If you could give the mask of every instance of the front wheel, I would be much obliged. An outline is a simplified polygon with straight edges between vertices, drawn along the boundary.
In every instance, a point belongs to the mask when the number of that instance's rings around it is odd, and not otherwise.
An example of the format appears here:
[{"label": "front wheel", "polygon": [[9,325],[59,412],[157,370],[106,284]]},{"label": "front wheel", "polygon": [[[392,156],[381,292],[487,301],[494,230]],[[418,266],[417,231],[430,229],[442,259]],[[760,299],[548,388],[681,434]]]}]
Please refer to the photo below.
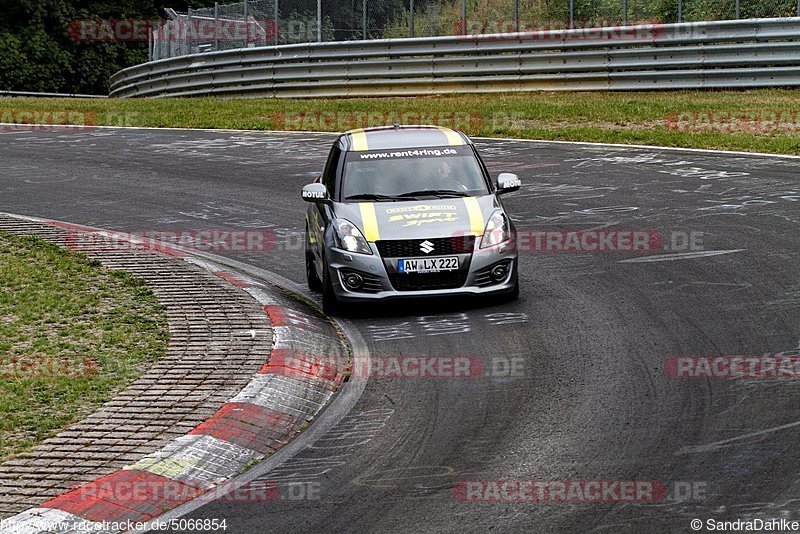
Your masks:
[{"label": "front wheel", "polygon": [[314,263],[314,258],[313,253],[309,248],[309,239],[308,230],[306,230],[305,262],[307,282],[309,289],[313,292],[319,292],[322,288],[322,283],[318,277]]},{"label": "front wheel", "polygon": [[518,299],[520,294],[520,289],[519,278],[516,264],[514,267],[514,272],[513,276],[514,284],[512,290],[504,296],[504,300],[508,302],[514,301]]},{"label": "front wheel", "polygon": [[512,291],[508,296],[508,301],[513,301],[518,299],[519,298],[520,292],[519,282],[517,279],[514,286]]},{"label": "front wheel", "polygon": [[307,251],[305,260],[306,266],[306,273],[307,281],[309,289],[313,292],[317,292],[321,291],[322,287],[322,283],[317,275],[313,260],[313,254]]},{"label": "front wheel", "polygon": [[341,311],[341,304],[338,300],[334,292],[329,270],[327,265],[323,264],[322,300],[324,313],[329,316],[333,316],[337,314]]}]

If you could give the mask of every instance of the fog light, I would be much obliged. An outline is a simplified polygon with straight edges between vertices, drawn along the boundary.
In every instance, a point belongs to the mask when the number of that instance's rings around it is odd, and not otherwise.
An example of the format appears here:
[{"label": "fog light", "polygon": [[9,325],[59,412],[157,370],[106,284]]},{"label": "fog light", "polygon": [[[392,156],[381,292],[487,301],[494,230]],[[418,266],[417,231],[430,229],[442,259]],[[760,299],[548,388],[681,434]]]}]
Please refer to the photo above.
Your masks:
[{"label": "fog light", "polygon": [[495,282],[499,282],[505,279],[508,273],[508,265],[506,264],[496,265],[491,271],[492,278]]},{"label": "fog light", "polygon": [[363,278],[359,274],[353,273],[349,273],[344,276],[344,282],[348,289],[358,289],[362,286],[363,282]]}]

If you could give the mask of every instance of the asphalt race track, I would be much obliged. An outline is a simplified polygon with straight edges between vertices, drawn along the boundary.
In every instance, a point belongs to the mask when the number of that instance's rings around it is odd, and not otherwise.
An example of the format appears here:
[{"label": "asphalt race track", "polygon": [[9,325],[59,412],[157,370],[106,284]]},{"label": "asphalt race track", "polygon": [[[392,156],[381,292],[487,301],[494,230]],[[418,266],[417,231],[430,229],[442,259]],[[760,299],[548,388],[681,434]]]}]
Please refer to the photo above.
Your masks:
[{"label": "asphalt race track", "polygon": [[[227,519],[228,532],[465,532],[469,531],[594,532],[690,532],[691,519],[800,519],[800,399],[798,378],[676,378],[666,371],[672,356],[800,355],[800,159],[511,141],[478,141],[492,174],[516,171],[524,181],[522,191],[504,198],[520,229],[533,231],[607,229],[659,232],[666,249],[646,253],[521,252],[522,298],[510,304],[456,302],[382,306],[351,318],[375,356],[476,356],[486,363],[482,375],[468,378],[371,378],[353,412],[329,434],[266,478],[272,481],[304,480],[315,485],[312,498],[271,502],[226,500],[199,507],[190,516]],[[277,249],[267,252],[216,252],[304,283],[302,240],[304,204],[298,191],[320,171],[333,135],[98,129],[90,132],[0,131],[0,210],[125,231],[206,229],[267,229],[279,237]],[[655,502],[467,502],[454,489],[460,482],[499,480],[574,481],[660,481],[667,493]]]}]

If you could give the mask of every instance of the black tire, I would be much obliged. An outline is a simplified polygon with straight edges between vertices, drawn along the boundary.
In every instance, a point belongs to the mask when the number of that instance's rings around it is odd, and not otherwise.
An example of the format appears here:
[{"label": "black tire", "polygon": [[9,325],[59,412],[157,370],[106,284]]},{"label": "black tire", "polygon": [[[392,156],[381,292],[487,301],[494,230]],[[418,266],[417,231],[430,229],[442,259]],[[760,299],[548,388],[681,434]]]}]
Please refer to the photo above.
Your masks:
[{"label": "black tire", "polygon": [[323,264],[322,300],[323,306],[323,311],[326,315],[331,316],[338,315],[341,311],[341,304],[338,300],[333,290],[332,282],[330,276],[329,270],[327,266]]},{"label": "black tire", "polygon": [[309,289],[313,292],[320,292],[323,287],[322,283],[319,279],[314,266],[312,253],[308,252],[306,254],[306,271],[307,281]]},{"label": "black tire", "polygon": [[517,266],[515,263],[514,268],[514,273],[513,275],[514,285],[511,291],[504,296],[504,300],[507,302],[511,302],[516,300],[519,298],[520,292],[519,276],[518,275]]},{"label": "black tire", "polygon": [[309,245],[308,230],[306,230],[305,262],[305,263],[308,288],[313,292],[318,292],[322,290],[322,283],[317,274],[314,264],[314,258],[313,254],[309,249]]},{"label": "black tire", "polygon": [[508,296],[508,301],[514,301],[518,299],[520,294],[519,280],[517,279],[516,278],[515,284],[512,291]]}]

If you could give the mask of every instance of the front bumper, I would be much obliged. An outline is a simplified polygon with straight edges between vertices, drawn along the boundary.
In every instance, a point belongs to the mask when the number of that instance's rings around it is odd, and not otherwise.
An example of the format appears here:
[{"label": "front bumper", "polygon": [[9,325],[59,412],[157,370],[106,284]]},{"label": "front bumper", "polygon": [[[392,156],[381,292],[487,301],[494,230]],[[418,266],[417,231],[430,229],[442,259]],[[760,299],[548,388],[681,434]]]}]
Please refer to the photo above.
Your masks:
[{"label": "front bumper", "polygon": [[[328,264],[334,292],[339,300],[345,302],[363,302],[427,297],[470,296],[495,295],[509,293],[514,290],[517,279],[517,254],[513,242],[496,247],[480,249],[476,246],[474,251],[470,254],[459,255],[462,269],[458,271],[464,279],[463,285],[445,289],[413,288],[413,284],[402,283],[405,290],[399,290],[392,282],[392,277],[396,278],[405,275],[395,274],[397,258],[382,258],[375,244],[370,242],[372,255],[351,253],[337,248],[328,248]],[[484,272],[498,263],[509,263],[509,268],[504,280],[480,287],[487,282]],[[366,290],[354,291],[346,287],[343,280],[344,274],[356,272],[364,277]]]}]

